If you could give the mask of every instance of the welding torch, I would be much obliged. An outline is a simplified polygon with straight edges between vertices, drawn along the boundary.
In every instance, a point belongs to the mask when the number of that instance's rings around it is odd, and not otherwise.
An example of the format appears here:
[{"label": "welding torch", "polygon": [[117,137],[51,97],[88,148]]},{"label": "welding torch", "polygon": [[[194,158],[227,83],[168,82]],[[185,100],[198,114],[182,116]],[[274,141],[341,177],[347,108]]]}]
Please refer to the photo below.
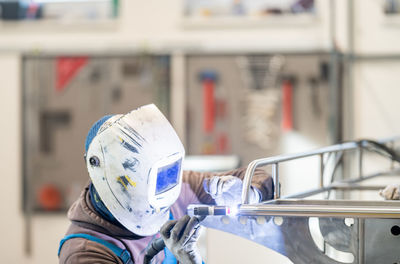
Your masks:
[{"label": "welding torch", "polygon": [[233,207],[225,206],[210,205],[198,204],[192,204],[187,207],[188,214],[191,215],[199,217],[204,216],[223,216],[228,215],[232,216],[237,214],[238,208],[239,207],[231,206]]}]

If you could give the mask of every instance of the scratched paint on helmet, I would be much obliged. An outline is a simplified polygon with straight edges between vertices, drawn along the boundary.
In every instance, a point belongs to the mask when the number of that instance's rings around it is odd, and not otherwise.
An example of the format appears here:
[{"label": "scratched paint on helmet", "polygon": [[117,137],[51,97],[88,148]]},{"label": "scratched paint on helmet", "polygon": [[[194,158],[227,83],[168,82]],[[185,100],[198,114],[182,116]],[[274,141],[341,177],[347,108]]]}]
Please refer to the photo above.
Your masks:
[{"label": "scratched paint on helmet", "polygon": [[120,142],[121,140],[121,145],[125,148],[134,153],[138,153],[138,152],[137,148],[136,148],[127,142],[125,141],[120,137],[119,138]]},{"label": "scratched paint on helmet", "polygon": [[[139,142],[146,142],[145,138],[144,138],[134,129],[130,127],[127,123],[122,120],[121,120],[117,123],[124,129],[121,129],[121,132],[136,144],[137,146],[142,147],[142,144]],[[136,139],[132,138],[135,137]]]},{"label": "scratched paint on helmet", "polygon": [[138,159],[134,157],[130,157],[132,158],[127,158],[122,164],[122,165],[125,170],[129,170],[133,172],[136,172],[136,167],[140,165]]}]

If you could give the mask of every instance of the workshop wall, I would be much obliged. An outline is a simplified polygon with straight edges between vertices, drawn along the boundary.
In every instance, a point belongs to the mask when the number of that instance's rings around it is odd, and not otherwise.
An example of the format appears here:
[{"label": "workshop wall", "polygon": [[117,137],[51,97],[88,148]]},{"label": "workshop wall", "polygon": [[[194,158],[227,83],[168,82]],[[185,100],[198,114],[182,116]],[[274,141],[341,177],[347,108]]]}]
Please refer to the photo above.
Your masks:
[{"label": "workshop wall", "polygon": [[0,96],[3,101],[0,105],[1,112],[3,117],[2,120],[2,125],[0,140],[1,144],[0,153],[0,166],[2,183],[0,189],[0,209],[2,212],[0,231],[4,236],[0,243],[1,248],[1,253],[4,257],[5,262],[10,262],[22,263],[23,253],[24,223],[21,207],[22,197],[21,193],[22,179],[21,138],[20,105],[21,94],[19,73],[20,75],[20,62],[18,54],[0,54],[0,84],[1,82]]},{"label": "workshop wall", "polygon": [[[17,23],[13,22],[0,23],[0,50],[10,50],[42,52],[57,51],[83,51],[97,52],[126,50],[131,51],[151,51],[188,49],[195,51],[213,51],[218,50],[226,52],[235,51],[295,50],[302,51],[319,50],[329,48],[328,11],[329,4],[325,1],[316,1],[317,15],[308,19],[290,19],[285,20],[273,18],[261,23],[240,25],[236,24],[222,24],[216,23],[209,26],[187,24],[183,18],[183,5],[181,0],[162,1],[152,0],[147,1],[133,0],[122,0],[119,19],[102,23],[65,23],[38,21]],[[86,44],[90,42],[90,47]]]},{"label": "workshop wall", "polygon": [[357,63],[355,67],[354,90],[354,138],[364,137],[368,138],[375,137],[382,138],[396,135],[400,132],[399,105],[400,91],[399,87],[400,81],[400,61],[396,60],[388,61],[372,61]]}]

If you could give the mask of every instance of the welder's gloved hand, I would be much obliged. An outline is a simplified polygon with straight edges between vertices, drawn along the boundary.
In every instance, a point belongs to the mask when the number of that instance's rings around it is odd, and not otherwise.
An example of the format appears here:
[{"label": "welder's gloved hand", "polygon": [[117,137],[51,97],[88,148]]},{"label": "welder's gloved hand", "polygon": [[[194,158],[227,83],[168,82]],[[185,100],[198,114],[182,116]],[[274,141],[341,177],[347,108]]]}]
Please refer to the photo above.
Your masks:
[{"label": "welder's gloved hand", "polygon": [[171,220],[166,222],[161,228],[160,233],[168,249],[172,252],[179,263],[190,264],[202,264],[202,259],[196,244],[198,238],[200,233],[200,229],[199,220],[195,217],[190,217],[186,215],[178,220]]},{"label": "welder's gloved hand", "polygon": [[[241,179],[234,176],[229,175],[225,176],[215,176],[209,179],[204,180],[203,185],[206,192],[210,194],[215,201],[217,205],[235,206],[241,203],[241,199],[242,189],[243,184]],[[249,203],[257,203],[261,201],[261,194],[256,188],[252,186],[250,192]]]},{"label": "welder's gloved hand", "polygon": [[384,198],[387,200],[399,200],[400,198],[400,185],[398,184],[392,184],[387,186],[382,190],[380,190],[379,194]]}]

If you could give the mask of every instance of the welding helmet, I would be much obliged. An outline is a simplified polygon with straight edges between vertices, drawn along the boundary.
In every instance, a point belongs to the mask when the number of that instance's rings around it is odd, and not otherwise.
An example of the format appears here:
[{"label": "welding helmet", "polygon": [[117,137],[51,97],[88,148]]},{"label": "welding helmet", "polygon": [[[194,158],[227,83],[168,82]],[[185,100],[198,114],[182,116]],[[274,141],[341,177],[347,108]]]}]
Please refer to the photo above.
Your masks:
[{"label": "welding helmet", "polygon": [[156,106],[152,104],[141,107],[126,114],[113,116],[102,123],[97,132],[87,147],[87,151],[85,157],[88,171],[93,184],[103,203],[115,218],[127,229],[140,236],[147,236],[157,233],[159,229],[169,218],[169,208],[176,200],[180,194],[182,181],[182,164],[184,156],[184,147],[172,126]]}]

